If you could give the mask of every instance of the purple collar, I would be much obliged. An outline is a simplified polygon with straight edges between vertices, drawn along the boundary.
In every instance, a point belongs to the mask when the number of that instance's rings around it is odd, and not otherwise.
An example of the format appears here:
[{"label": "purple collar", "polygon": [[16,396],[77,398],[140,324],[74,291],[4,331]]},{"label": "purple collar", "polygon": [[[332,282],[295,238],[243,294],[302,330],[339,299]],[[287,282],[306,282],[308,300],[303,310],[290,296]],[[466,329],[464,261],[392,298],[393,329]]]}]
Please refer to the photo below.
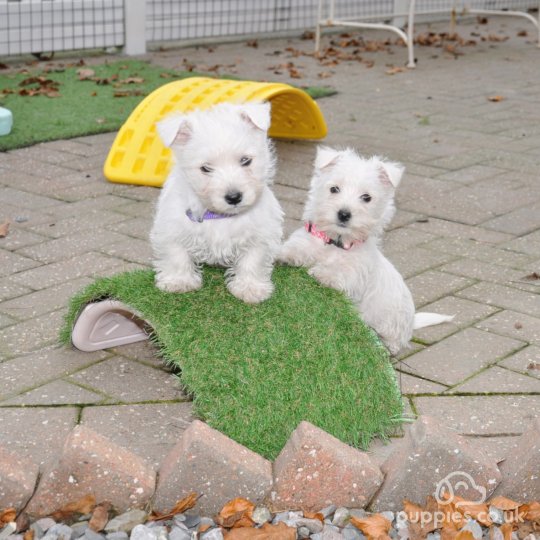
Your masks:
[{"label": "purple collar", "polygon": [[207,210],[200,219],[196,219],[189,208],[186,212],[186,216],[193,222],[201,223],[206,220],[224,219],[225,218],[234,217],[235,214],[221,214],[212,212]]}]

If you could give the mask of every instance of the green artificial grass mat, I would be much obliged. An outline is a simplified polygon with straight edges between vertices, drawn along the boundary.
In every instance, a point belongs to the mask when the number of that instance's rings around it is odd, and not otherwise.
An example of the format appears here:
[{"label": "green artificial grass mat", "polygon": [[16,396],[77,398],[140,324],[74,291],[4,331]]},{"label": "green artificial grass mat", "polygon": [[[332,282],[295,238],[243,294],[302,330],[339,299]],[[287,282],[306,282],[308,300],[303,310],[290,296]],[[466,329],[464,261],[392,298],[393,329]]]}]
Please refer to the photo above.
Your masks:
[{"label": "green artificial grass mat", "polygon": [[[44,70],[25,70],[21,72],[0,75],[0,106],[11,110],[14,120],[12,132],[8,135],[0,137],[0,152],[30,145],[35,143],[114,131],[118,130],[141,100],[155,89],[172,81],[203,74],[191,72],[173,71],[142,61],[126,60],[92,66],[51,67]],[[335,90],[325,87],[308,87],[303,89],[314,98],[335,94]],[[91,70],[95,73],[86,80],[79,80],[78,70]],[[40,77],[45,80],[25,83],[22,87],[23,82]],[[34,94],[41,87],[43,94]],[[50,98],[45,94],[58,95]],[[54,83],[46,83],[47,79]]]},{"label": "green artificial grass mat", "polygon": [[183,294],[161,292],[155,287],[153,270],[140,270],[98,279],[71,300],[61,338],[64,344],[70,344],[71,330],[79,312],[87,303],[110,298],[122,301],[140,314],[153,328],[152,339],[159,345],[164,361],[181,369],[181,381],[187,391],[193,394],[195,414],[211,426],[254,451],[270,459],[275,458],[300,421],[307,420],[346,443],[365,449],[374,436],[385,437],[394,432],[402,419],[402,402],[395,375],[387,351],[373,331],[362,323],[351,303],[340,292],[320,286],[303,268],[275,267],[273,275],[276,290],[270,299],[258,305],[248,305],[235,298],[226,290],[223,269],[204,268],[204,285],[201,290]]}]

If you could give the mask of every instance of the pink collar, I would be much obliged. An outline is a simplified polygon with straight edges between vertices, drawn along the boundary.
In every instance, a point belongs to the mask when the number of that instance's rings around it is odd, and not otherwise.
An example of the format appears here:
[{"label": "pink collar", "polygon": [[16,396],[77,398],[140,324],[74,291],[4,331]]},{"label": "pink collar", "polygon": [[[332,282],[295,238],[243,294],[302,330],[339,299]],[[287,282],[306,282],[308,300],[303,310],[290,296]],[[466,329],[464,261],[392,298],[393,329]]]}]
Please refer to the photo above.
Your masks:
[{"label": "pink collar", "polygon": [[329,237],[325,232],[318,230],[314,224],[310,222],[306,222],[305,227],[306,231],[312,235],[324,241],[325,244],[330,245],[334,245],[339,248],[346,250],[350,250],[354,245],[362,244],[364,242],[361,240],[357,240],[347,243],[343,243],[340,236],[335,240]]}]

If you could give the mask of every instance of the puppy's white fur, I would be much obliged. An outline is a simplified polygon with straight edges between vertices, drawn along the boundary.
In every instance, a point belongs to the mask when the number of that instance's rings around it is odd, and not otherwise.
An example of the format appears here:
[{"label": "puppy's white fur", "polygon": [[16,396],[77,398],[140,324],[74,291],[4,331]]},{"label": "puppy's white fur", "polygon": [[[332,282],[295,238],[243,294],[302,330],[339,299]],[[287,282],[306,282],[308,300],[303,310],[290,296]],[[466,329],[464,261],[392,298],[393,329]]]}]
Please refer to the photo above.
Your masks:
[{"label": "puppy's white fur", "polygon": [[[227,267],[227,287],[232,294],[247,303],[258,303],[268,298],[273,290],[271,275],[274,259],[281,243],[283,214],[279,204],[269,187],[273,180],[275,160],[273,148],[267,134],[270,123],[270,103],[252,103],[238,104],[222,103],[209,109],[196,111],[186,115],[174,114],[157,123],[157,130],[165,145],[173,150],[175,163],[160,195],[150,237],[155,259],[156,285],[163,290],[173,292],[185,292],[198,289],[202,286],[201,267],[203,263]],[[204,219],[206,211],[231,216],[218,219]],[[241,195],[241,201],[231,199],[231,195]]]},{"label": "puppy's white fur", "polygon": [[[282,247],[277,260],[291,265],[308,267],[311,275],[324,285],[343,291],[356,305],[364,321],[378,333],[393,355],[409,343],[415,326],[415,309],[412,296],[402,277],[391,263],[381,252],[378,245],[384,227],[392,219],[395,209],[393,202],[395,188],[399,185],[405,168],[398,163],[386,161],[377,156],[367,159],[361,158],[352,148],[340,151],[322,147],[318,149],[312,181],[303,217],[305,221],[313,224],[329,238],[345,245],[353,243],[351,249],[343,249],[311,234],[304,228],[296,230]],[[440,323],[451,318],[434,314],[422,314],[417,327]]]}]

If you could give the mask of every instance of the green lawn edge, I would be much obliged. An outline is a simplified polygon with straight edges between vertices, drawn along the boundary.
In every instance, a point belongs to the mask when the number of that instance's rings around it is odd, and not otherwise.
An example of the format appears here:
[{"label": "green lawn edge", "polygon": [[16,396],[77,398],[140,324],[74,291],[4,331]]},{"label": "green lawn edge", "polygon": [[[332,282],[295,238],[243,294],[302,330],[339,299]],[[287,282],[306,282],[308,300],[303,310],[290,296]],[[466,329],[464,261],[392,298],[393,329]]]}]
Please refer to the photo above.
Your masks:
[{"label": "green lawn edge", "polygon": [[194,414],[234,440],[269,459],[274,459],[300,421],[307,420],[346,443],[365,450],[374,437],[388,438],[403,419],[401,395],[387,351],[373,331],[361,322],[352,304],[336,291],[322,287],[301,268],[277,267],[272,276],[277,289],[270,299],[256,306],[241,303],[226,290],[223,269],[204,268],[204,288],[195,292],[183,294],[165,293],[155,288],[153,270],[139,270],[98,279],[72,298],[60,336],[62,344],[70,345],[73,325],[81,309],[90,302],[109,298],[123,301],[145,318],[154,329],[151,338],[158,344],[164,361],[181,369],[181,383],[194,398]]},{"label": "green lawn edge", "polygon": [[[0,151],[13,150],[38,143],[116,131],[121,127],[135,108],[146,96],[159,87],[172,81],[197,76],[217,77],[214,75],[166,69],[144,61],[127,59],[93,66],[75,66],[56,68],[63,71],[54,71],[54,65],[46,72],[42,69],[31,69],[21,72],[0,73],[0,106],[11,111],[14,119],[12,132],[8,135],[0,137]],[[59,83],[60,97],[52,98],[43,95],[29,96],[2,93],[3,88],[10,88],[18,92],[21,88],[18,84],[26,78],[41,75]],[[116,84],[98,84],[92,80],[80,81],[77,74],[78,69],[92,69],[97,77],[104,79],[117,76]],[[328,87],[313,86],[301,89],[315,99],[335,94],[335,90]],[[137,92],[141,94],[122,97],[113,97],[116,90]],[[130,78],[143,78],[144,82],[118,84]],[[235,77],[222,75],[221,78],[231,79]]]}]

